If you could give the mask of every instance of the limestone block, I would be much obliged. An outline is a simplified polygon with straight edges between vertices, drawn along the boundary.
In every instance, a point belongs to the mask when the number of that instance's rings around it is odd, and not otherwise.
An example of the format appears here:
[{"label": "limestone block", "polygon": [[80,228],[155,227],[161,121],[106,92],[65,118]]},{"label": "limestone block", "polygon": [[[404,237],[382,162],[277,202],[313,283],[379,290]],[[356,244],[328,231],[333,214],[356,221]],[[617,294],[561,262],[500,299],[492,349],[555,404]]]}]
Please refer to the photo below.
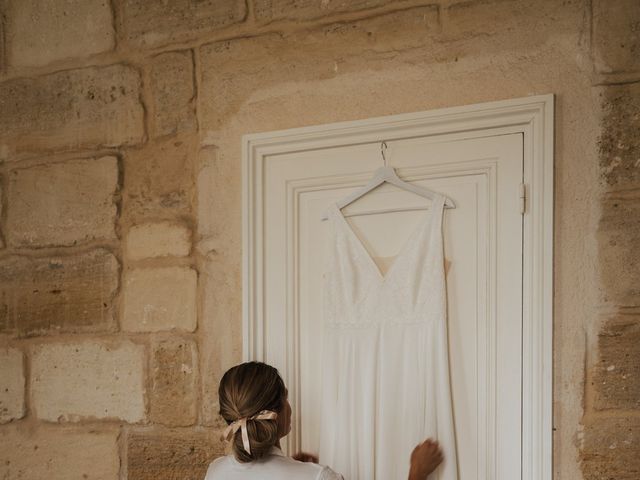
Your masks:
[{"label": "limestone block", "polygon": [[115,194],[118,188],[118,160],[114,157],[104,157],[99,159],[83,159],[12,170],[9,175],[9,182],[7,196],[7,238],[9,245],[18,247],[67,246],[98,239],[116,239],[115,227],[117,211]]},{"label": "limestone block", "polygon": [[442,40],[449,42],[457,42],[447,45],[451,52],[455,52],[455,57],[486,55],[489,50],[496,55],[506,50],[517,51],[521,56],[524,51],[535,49],[551,41],[560,43],[564,41],[560,34],[565,35],[584,29],[584,5],[579,2],[559,2],[555,0],[487,0],[469,1],[463,0],[450,2],[442,11]]},{"label": "limestone block", "polygon": [[127,440],[127,464],[128,480],[156,480],[160,478],[188,480],[203,480],[210,461],[224,454],[224,446],[219,439],[220,431],[209,429],[191,429],[161,430],[156,429],[129,433]]},{"label": "limestone block", "polygon": [[54,61],[69,58],[82,57],[114,49],[115,43],[112,14],[109,2],[102,0],[60,0],[43,2],[38,0],[8,0],[8,7],[5,13],[7,21],[7,37],[9,50],[8,54],[10,64],[16,66],[40,66]]},{"label": "limestone block", "polygon": [[6,58],[6,51],[5,40],[6,36],[4,23],[2,18],[0,15],[0,75],[4,73],[6,66],[7,59]]},{"label": "limestone block", "polygon": [[151,374],[152,384],[150,396],[150,419],[152,423],[163,424],[169,426],[186,426],[193,425],[197,418],[197,411],[196,407],[198,395],[197,386],[198,371],[197,348],[195,342],[186,339],[174,338],[154,342],[152,353],[152,369]]},{"label": "limestone block", "polygon": [[636,0],[594,0],[593,5],[593,45],[596,69],[602,73],[635,72],[640,71],[640,3]]},{"label": "limestone block", "polygon": [[621,417],[602,417],[585,426],[583,447],[581,455],[584,480],[602,480],[606,479],[625,480],[637,480],[640,476],[640,436],[640,420],[637,416]]},{"label": "limestone block", "polygon": [[118,439],[119,433],[117,428],[103,427],[99,429],[81,430],[67,427],[40,425],[36,428],[17,425],[8,425],[3,427],[0,436],[0,471],[3,479],[10,480],[44,479],[51,480],[102,480],[119,478],[120,463],[118,449]]},{"label": "limestone block", "polygon": [[[236,235],[242,230],[239,199],[241,187],[241,166],[236,162],[219,158],[219,149],[207,146],[200,151],[198,159],[199,164],[197,181],[198,215],[198,232],[200,236],[215,238],[215,243],[212,248],[223,256],[229,250],[235,251],[237,247]],[[205,255],[208,251],[200,251]]]},{"label": "limestone block", "polygon": [[[320,2],[316,0],[255,0],[254,8],[256,21],[268,23],[277,20],[309,20],[327,16],[333,13],[340,13],[364,10],[388,5],[390,3],[386,0],[353,0],[346,2],[343,0],[327,0]],[[403,1],[398,2],[394,2],[396,7],[405,7],[411,2]]]},{"label": "limestone block", "polygon": [[[217,158],[217,148],[213,147],[208,147],[201,150],[198,155],[197,184],[196,182],[197,194],[197,212],[198,232],[200,236],[207,237],[213,234],[215,230],[215,221],[212,214],[214,210],[217,187],[216,183],[221,181]],[[228,183],[229,178],[226,179]],[[219,210],[224,211],[224,209]]]},{"label": "limestone block", "polygon": [[[4,208],[3,201],[3,187],[2,189],[3,183],[3,179],[1,175],[0,177],[0,216],[2,216],[4,211],[3,208]],[[2,229],[2,225],[0,223],[0,249],[6,248],[5,247],[5,235]],[[1,71],[1,66],[0,68],[0,73]]]},{"label": "limestone block", "polygon": [[634,315],[621,315],[608,321],[599,335],[599,360],[596,366],[594,378],[595,398],[595,409],[640,409],[640,403],[640,341],[640,316]]},{"label": "limestone block", "polygon": [[132,150],[124,157],[125,183],[123,199],[123,217],[134,224],[149,220],[173,220],[180,217],[187,217],[191,215],[195,196],[194,179],[194,164],[197,157],[198,139],[196,135],[192,135],[152,142],[140,149]]},{"label": "limestone block", "polygon": [[602,300],[608,303],[623,306],[640,306],[640,283],[639,279],[640,265],[640,196],[632,191],[607,198],[602,202],[602,209],[599,227],[597,234],[599,249],[599,272]]},{"label": "limestone block", "polygon": [[[217,390],[222,374],[229,368],[241,361],[242,316],[241,311],[241,257],[239,237],[240,229],[237,200],[239,196],[241,174],[237,162],[225,161],[219,157],[217,148],[203,148],[200,153],[198,176],[198,232],[206,237],[198,243],[198,249],[204,260],[201,264],[202,294],[202,319],[199,327],[200,341],[202,404],[201,421],[207,425],[214,425],[220,420]],[[230,188],[237,189],[238,195],[230,194]]]},{"label": "limestone block", "polygon": [[127,341],[110,344],[103,344],[90,342],[76,343],[44,344],[34,348],[31,367],[31,386],[32,404],[38,418],[54,422],[61,421],[79,421],[89,419],[118,419],[132,423],[144,421],[145,417],[144,388],[144,372],[145,360],[144,347]]},{"label": "limestone block", "polygon": [[180,257],[189,255],[191,248],[191,232],[186,226],[167,222],[160,222],[156,223],[148,223],[134,226],[129,230],[126,240],[127,255],[130,260],[139,260],[147,258],[170,256],[178,256]]},{"label": "limestone block", "polygon": [[600,88],[599,94],[603,116],[601,123],[601,134],[599,138],[600,173],[604,184],[611,189],[616,189],[640,186],[640,82],[622,85],[613,85]]},{"label": "limestone block", "polygon": [[247,13],[246,2],[234,0],[176,0],[169,2],[162,0],[124,0],[122,22],[127,39],[141,46],[150,46],[180,41],[216,31],[229,26],[243,22]]},{"label": "limestone block", "polygon": [[34,78],[16,78],[0,83],[0,149],[4,148],[14,153],[46,150],[101,146],[115,146],[140,143],[144,137],[144,112],[140,99],[141,80],[137,70],[125,65],[104,66],[62,71]]},{"label": "limestone block", "polygon": [[[314,78],[329,78],[333,75],[334,63],[327,61],[327,55],[316,51],[301,38],[296,42],[274,34],[253,38],[246,38],[209,44],[200,48],[201,72],[202,78],[199,99],[199,109],[204,129],[216,132],[235,115],[245,105],[251,101],[251,97],[259,90],[265,90],[281,82],[300,82]],[[265,129],[269,129],[269,122],[265,119]]]},{"label": "limestone block", "polygon": [[161,136],[173,134],[180,131],[192,131],[196,128],[195,105],[195,90],[192,51],[183,51],[181,52],[172,52],[161,54],[153,58],[151,72],[151,83],[154,100],[155,136]]},{"label": "limestone block", "polygon": [[199,331],[201,339],[200,343],[202,403],[202,422],[207,425],[216,425],[220,420],[217,390],[221,378],[225,371],[242,361],[242,311],[240,257],[240,251],[235,254],[212,255],[207,258],[202,267],[203,286],[202,291],[202,318]]},{"label": "limestone block", "polygon": [[0,348],[0,424],[6,423],[23,417],[25,413],[25,404],[24,400],[25,392],[25,376],[23,366],[23,355],[21,351],[13,348]]},{"label": "limestone block", "polygon": [[[374,18],[322,26],[312,30],[284,35],[269,34],[258,37],[237,39],[204,45],[200,50],[201,70],[201,88],[198,102],[202,120],[201,127],[207,133],[217,131],[244,107],[253,103],[263,103],[273,99],[275,104],[268,118],[262,119],[261,128],[272,129],[273,117],[286,116],[291,126],[308,124],[310,112],[302,107],[291,108],[292,98],[299,96],[301,85],[321,80],[327,81],[349,71],[344,65],[347,61],[362,62],[362,69],[375,69],[367,56],[385,53],[396,56],[399,51],[429,46],[424,54],[433,55],[433,40],[438,34],[438,7],[431,5],[388,14]],[[334,111],[341,107],[329,101]]]},{"label": "limestone block", "polygon": [[122,321],[122,328],[127,331],[136,332],[154,332],[174,329],[192,332],[196,329],[197,321],[196,295],[197,285],[197,272],[189,267],[165,267],[157,268],[136,269],[127,273],[124,282],[124,313]]},{"label": "limestone block", "polygon": [[0,261],[0,333],[17,333],[21,335],[33,335],[56,332],[85,332],[108,331],[115,328],[113,316],[113,299],[117,291],[119,282],[119,263],[111,253],[101,249],[97,249],[86,253],[69,256],[60,256],[45,258],[31,258],[20,256],[6,257]]}]

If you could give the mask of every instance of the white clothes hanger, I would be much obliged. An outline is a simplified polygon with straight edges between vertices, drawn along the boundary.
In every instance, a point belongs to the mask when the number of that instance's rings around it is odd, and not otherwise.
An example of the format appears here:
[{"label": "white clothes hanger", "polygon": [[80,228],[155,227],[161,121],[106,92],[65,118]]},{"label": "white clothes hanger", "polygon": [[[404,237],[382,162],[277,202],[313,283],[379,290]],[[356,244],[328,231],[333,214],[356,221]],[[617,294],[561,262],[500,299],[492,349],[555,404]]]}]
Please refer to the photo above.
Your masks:
[{"label": "white clothes hanger", "polygon": [[[432,200],[439,194],[427,188],[414,185],[400,179],[393,168],[387,166],[385,151],[387,146],[384,140],[381,144],[381,152],[384,162],[384,166],[377,169],[371,179],[366,185],[340,200],[336,203],[339,209],[343,208],[372,191],[385,182],[428,199]],[[416,207],[404,207],[360,212],[344,215],[347,216],[354,216],[416,210],[423,210],[429,208],[426,206],[420,206]],[[455,203],[447,197],[445,197],[445,208],[455,208]],[[328,212],[322,216],[322,220],[328,219]]]}]

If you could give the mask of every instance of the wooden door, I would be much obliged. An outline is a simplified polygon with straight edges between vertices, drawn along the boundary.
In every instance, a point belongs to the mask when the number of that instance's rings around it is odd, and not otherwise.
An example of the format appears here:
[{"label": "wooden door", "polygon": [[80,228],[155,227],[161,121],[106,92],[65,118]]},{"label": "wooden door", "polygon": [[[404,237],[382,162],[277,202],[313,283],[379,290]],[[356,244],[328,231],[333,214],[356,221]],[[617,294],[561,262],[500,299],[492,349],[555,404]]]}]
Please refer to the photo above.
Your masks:
[{"label": "wooden door", "polygon": [[[537,373],[542,352],[534,350],[531,337],[540,341],[544,337],[533,335],[531,308],[540,292],[540,283],[532,282],[531,273],[549,260],[532,254],[528,239],[537,238],[532,219],[545,220],[537,205],[538,193],[524,215],[523,185],[532,175],[529,129],[502,129],[478,131],[387,136],[386,159],[402,179],[440,192],[453,199],[457,208],[445,212],[444,228],[451,380],[460,480],[492,480],[541,479],[550,464],[550,452],[543,449],[550,424],[532,406],[550,404],[543,380]],[[328,205],[366,183],[377,168],[383,165],[379,141],[348,141],[334,134],[335,142],[325,141],[306,148],[296,148],[296,142],[306,140],[306,130],[299,129],[285,150],[278,143],[278,133],[265,143],[255,170],[244,174],[259,181],[245,182],[245,199],[252,212],[245,223],[245,358],[262,360],[279,368],[288,386],[294,413],[293,429],[286,442],[288,450],[318,451],[322,356],[322,277],[329,233],[328,223],[320,220]],[[408,210],[378,215],[348,216],[349,223],[372,255],[389,264],[425,212],[410,207],[428,204],[423,198],[385,185],[345,209],[345,214],[391,207]],[[401,412],[398,421],[411,421],[410,412]],[[538,216],[527,219],[533,210]]]}]

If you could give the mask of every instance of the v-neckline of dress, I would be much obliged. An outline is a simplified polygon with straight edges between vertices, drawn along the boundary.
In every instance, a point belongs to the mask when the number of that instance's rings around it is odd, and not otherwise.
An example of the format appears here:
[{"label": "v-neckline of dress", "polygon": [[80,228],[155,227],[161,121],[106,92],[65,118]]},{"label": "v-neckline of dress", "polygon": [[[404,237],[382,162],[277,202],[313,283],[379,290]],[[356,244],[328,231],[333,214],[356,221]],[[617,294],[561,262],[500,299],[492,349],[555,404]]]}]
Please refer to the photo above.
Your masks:
[{"label": "v-neckline of dress", "polygon": [[336,202],[332,206],[335,214],[338,219],[363,255],[366,259],[367,264],[373,269],[380,283],[385,283],[395,270],[398,263],[402,260],[410,246],[413,245],[418,235],[426,229],[427,224],[431,224],[437,208],[440,207],[439,201],[442,197],[438,196],[433,199],[426,215],[419,221],[405,241],[405,243],[394,258],[390,266],[387,268],[386,273],[383,273],[376,263],[373,257],[346,219]]}]

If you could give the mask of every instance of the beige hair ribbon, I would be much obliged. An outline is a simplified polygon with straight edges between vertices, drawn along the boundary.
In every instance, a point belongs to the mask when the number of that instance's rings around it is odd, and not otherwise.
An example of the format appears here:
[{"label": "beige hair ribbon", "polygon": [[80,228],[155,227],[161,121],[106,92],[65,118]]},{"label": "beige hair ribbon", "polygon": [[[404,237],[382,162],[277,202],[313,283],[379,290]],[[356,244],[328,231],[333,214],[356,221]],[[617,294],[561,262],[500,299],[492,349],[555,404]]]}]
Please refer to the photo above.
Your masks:
[{"label": "beige hair ribbon", "polygon": [[277,417],[277,413],[269,410],[263,410],[255,415],[248,417],[244,417],[234,421],[224,430],[222,437],[225,441],[230,441],[230,440],[240,428],[241,431],[243,446],[247,453],[251,454],[250,445],[247,428],[247,420],[275,420]]}]

